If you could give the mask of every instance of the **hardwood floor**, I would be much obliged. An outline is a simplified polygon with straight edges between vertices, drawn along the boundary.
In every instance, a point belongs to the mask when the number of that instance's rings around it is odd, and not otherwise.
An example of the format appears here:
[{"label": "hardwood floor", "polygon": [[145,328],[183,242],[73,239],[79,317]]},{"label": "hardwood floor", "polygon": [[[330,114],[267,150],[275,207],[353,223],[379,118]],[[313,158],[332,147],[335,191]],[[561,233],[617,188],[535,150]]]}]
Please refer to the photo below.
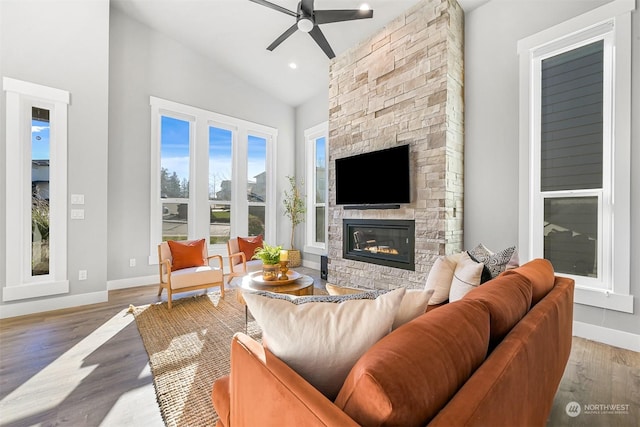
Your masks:
[{"label": "hardwood floor", "polygon": [[[10,427],[39,425],[52,426],[163,426],[156,401],[146,353],[132,315],[126,313],[130,304],[143,305],[158,301],[155,285],[109,292],[109,302],[77,308],[0,320],[0,425]],[[640,354],[574,337],[571,357],[554,403],[548,426],[637,426],[640,419]],[[607,404],[629,405],[625,414],[604,414],[605,410],[592,406]],[[576,417],[569,417],[564,408],[571,402],[580,403],[582,412]],[[295,269],[314,276],[318,288],[325,287],[316,270]]]}]

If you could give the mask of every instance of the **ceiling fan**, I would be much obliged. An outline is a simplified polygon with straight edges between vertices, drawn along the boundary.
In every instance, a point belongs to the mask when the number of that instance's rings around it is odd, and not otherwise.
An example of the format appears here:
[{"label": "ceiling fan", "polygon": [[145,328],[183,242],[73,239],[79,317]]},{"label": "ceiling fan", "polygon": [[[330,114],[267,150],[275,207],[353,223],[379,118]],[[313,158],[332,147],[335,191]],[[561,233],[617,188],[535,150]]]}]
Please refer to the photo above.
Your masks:
[{"label": "ceiling fan", "polygon": [[272,51],[298,29],[309,34],[330,59],[336,56],[318,25],[329,23],[369,18],[373,18],[373,10],[362,10],[358,9],[344,10],[314,10],[314,0],[302,0],[298,3],[297,12],[295,12],[265,0],[249,0],[255,3],[268,7],[296,18],[296,23],[289,28],[272,43],[266,49]]}]

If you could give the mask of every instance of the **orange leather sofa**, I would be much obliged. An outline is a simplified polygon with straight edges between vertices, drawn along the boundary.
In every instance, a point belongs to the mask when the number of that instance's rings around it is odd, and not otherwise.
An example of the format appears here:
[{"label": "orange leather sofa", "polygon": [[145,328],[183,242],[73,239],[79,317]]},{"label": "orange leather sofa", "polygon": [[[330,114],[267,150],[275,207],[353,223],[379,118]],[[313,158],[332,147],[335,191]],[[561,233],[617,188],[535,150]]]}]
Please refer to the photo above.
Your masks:
[{"label": "orange leather sofa", "polygon": [[503,274],[468,293],[462,300],[442,305],[398,328],[371,347],[353,367],[335,401],[329,400],[262,345],[239,332],[232,341],[230,375],[215,382],[212,394],[213,404],[220,418],[217,427],[264,426],[496,426],[545,426],[570,353],[572,333],[574,283],[571,279],[556,277],[549,261],[538,259]]}]

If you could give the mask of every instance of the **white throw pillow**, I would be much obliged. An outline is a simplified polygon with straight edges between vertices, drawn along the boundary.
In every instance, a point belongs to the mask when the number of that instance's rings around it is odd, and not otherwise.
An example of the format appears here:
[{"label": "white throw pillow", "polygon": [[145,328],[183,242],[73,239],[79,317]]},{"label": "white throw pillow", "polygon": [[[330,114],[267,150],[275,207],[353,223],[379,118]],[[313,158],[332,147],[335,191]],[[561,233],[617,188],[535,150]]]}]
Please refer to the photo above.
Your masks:
[{"label": "white throw pillow", "polygon": [[[412,320],[420,315],[425,313],[431,297],[434,291],[433,289],[424,290],[416,289],[407,289],[393,323],[392,329],[395,329],[403,324]],[[328,283],[324,286],[330,295],[342,295],[355,294],[367,292],[367,289],[345,287],[341,287]]]},{"label": "white throw pillow", "polygon": [[458,261],[462,255],[462,253],[457,253],[452,255],[437,258],[432,267],[427,278],[424,290],[433,289],[434,293],[429,302],[429,304],[440,304],[448,300],[456,266]]},{"label": "white throw pillow", "polygon": [[449,302],[453,302],[459,300],[468,292],[480,285],[484,264],[475,261],[464,251],[458,262],[454,273],[454,277],[451,286],[449,296]]},{"label": "white throw pillow", "polygon": [[407,289],[393,323],[392,329],[395,329],[425,313],[430,300],[434,292],[433,289],[424,290],[416,289]]},{"label": "white throw pillow", "polygon": [[334,400],[354,364],[372,345],[389,333],[405,292],[404,287],[380,295],[371,299],[353,299],[366,294],[348,295],[337,297],[327,296],[323,298],[327,301],[333,299],[343,302],[313,302],[299,303],[316,297],[295,297],[279,294],[268,296],[263,293],[243,293],[244,298],[250,311],[263,331],[263,338],[271,352],[286,363],[328,398]]}]

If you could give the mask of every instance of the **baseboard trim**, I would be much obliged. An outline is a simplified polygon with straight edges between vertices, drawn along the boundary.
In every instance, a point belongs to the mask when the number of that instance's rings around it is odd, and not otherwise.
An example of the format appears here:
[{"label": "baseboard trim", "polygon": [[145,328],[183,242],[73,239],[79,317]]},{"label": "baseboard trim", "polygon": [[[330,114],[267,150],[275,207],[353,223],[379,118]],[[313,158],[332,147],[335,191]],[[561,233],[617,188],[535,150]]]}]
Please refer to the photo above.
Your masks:
[{"label": "baseboard trim", "polygon": [[303,260],[303,266],[309,268],[317,270],[320,270],[320,263],[306,260]]},{"label": "baseboard trim", "polygon": [[108,291],[98,291],[100,292],[87,293],[75,295],[70,295],[59,297],[0,305],[0,317],[2,319],[44,312],[100,303],[108,301]]},{"label": "baseboard trim", "polygon": [[587,323],[577,321],[573,321],[573,335],[579,337],[596,341],[609,345],[634,351],[640,352],[640,335],[630,333]]},{"label": "baseboard trim", "polygon": [[159,285],[159,279],[157,273],[156,275],[144,276],[123,279],[113,280],[107,281],[107,290],[117,290],[149,285]]}]

